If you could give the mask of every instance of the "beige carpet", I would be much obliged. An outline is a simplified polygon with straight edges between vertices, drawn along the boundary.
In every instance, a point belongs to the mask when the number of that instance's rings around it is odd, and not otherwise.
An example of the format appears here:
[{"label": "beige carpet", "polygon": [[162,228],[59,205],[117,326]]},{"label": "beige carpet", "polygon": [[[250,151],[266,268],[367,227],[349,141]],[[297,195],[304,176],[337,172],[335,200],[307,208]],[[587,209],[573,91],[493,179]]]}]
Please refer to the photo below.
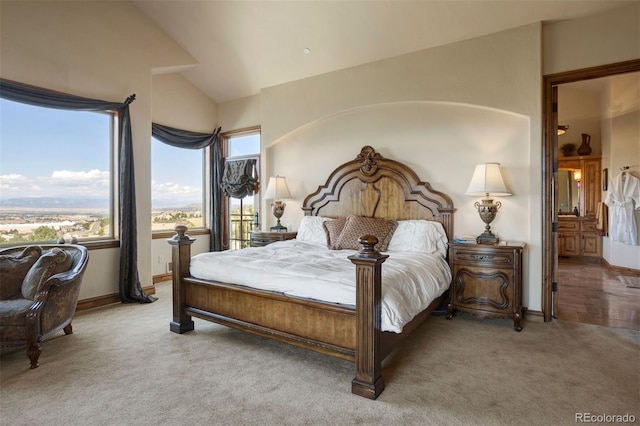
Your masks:
[{"label": "beige carpet", "polygon": [[74,335],[57,337],[44,343],[39,369],[31,370],[24,349],[3,350],[0,360],[0,425],[292,425],[309,424],[424,425],[575,425],[575,413],[616,415],[630,413],[640,420],[640,332],[558,321],[546,324],[525,322],[522,333],[513,332],[511,320],[480,320],[462,313],[449,322],[442,317],[432,317],[384,363],[387,388],[375,402],[350,394],[353,364],[198,320],[195,331],[184,335],[170,333],[168,324],[172,316],[170,283],[158,284],[158,302],[146,305],[117,305],[79,313],[74,321]]}]

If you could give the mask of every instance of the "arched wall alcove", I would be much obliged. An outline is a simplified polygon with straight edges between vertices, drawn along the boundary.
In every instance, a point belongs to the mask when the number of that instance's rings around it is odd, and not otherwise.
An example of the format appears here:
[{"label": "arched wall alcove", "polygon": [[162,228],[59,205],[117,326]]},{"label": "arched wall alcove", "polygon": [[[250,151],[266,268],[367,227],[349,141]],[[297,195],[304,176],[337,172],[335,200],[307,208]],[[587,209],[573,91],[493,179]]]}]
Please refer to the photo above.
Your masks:
[{"label": "arched wall alcove", "polygon": [[475,164],[485,162],[501,162],[506,181],[514,195],[502,200],[506,214],[499,214],[494,223],[496,230],[509,238],[524,238],[529,229],[522,226],[522,219],[528,217],[527,209],[529,169],[529,119],[519,114],[480,106],[445,102],[412,101],[369,105],[344,111],[310,122],[278,138],[267,147],[267,175],[285,175],[295,198],[288,201],[286,222],[295,229],[303,215],[299,208],[304,197],[316,189],[339,164],[354,159],[363,145],[371,145],[385,157],[400,161],[412,167],[422,179],[431,183],[433,187],[449,194],[456,204],[456,233],[480,233],[483,227],[473,206],[476,199],[464,195]]},{"label": "arched wall alcove", "polygon": [[[540,195],[532,193],[530,157],[530,119],[520,114],[482,106],[448,102],[408,101],[369,105],[339,112],[305,124],[275,139],[266,149],[266,176],[285,175],[294,197],[288,201],[283,223],[291,229],[297,229],[303,215],[300,207],[304,197],[318,188],[338,165],[354,159],[363,145],[371,145],[384,156],[404,163],[413,168],[421,179],[451,196],[455,204],[454,225],[456,234],[480,235],[485,226],[472,204],[480,198],[464,195],[476,163],[501,162],[506,182],[513,195],[500,199],[502,207],[491,227],[504,240],[531,241],[531,200]],[[527,261],[525,261],[525,303],[527,298]],[[270,225],[273,218],[269,213],[261,216]],[[264,203],[263,212],[270,212]]]}]

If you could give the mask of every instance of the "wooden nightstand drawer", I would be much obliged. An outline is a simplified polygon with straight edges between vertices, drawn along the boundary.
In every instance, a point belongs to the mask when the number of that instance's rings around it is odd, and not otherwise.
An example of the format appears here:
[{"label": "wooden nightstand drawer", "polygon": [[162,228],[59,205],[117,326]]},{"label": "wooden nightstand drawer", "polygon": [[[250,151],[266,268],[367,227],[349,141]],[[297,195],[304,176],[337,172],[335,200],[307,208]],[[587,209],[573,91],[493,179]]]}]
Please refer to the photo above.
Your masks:
[{"label": "wooden nightstand drawer", "polygon": [[274,242],[279,241],[294,239],[298,232],[280,232],[258,231],[250,231],[250,243],[251,247],[260,247],[265,246]]},{"label": "wooden nightstand drawer", "polygon": [[507,266],[513,263],[513,253],[510,251],[506,251],[484,250],[475,248],[471,249],[459,248],[453,249],[453,257],[457,265],[458,264],[477,264],[502,267]]},{"label": "wooden nightstand drawer", "polygon": [[254,246],[260,246],[269,244],[275,242],[273,241],[278,241],[277,239],[258,237],[254,237],[252,238],[251,239],[251,245]]}]

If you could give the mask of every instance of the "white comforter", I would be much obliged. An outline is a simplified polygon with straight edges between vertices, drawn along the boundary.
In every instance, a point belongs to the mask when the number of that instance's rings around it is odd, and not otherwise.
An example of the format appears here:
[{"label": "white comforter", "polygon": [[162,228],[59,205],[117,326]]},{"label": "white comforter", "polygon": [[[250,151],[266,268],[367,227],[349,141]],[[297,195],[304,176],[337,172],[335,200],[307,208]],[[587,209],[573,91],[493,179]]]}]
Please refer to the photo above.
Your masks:
[{"label": "white comforter", "polygon": [[[268,246],[232,251],[201,253],[192,258],[190,268],[191,275],[198,278],[244,285],[259,289],[280,292],[287,295],[349,305],[355,305],[355,266],[347,257],[357,252],[350,250],[330,250],[321,245],[295,240],[272,243]],[[444,258],[437,254],[428,254],[413,252],[389,252],[389,258],[382,264],[382,307],[381,314],[382,330],[400,333],[404,325],[447,290],[451,280],[451,272]]]}]

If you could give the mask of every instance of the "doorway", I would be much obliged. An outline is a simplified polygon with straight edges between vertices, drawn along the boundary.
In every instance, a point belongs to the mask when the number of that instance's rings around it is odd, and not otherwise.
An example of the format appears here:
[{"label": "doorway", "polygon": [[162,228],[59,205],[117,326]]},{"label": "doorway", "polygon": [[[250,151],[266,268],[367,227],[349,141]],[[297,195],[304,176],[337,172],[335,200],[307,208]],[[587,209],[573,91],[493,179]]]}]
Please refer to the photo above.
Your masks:
[{"label": "doorway", "polygon": [[545,322],[551,321],[554,313],[554,292],[557,288],[558,278],[558,255],[559,251],[558,230],[557,188],[558,154],[558,125],[563,123],[558,123],[558,87],[561,85],[640,71],[640,59],[619,63],[544,76],[543,120],[544,124],[543,159],[542,163],[543,171],[543,230],[542,241],[544,250],[543,265],[542,308]]}]

